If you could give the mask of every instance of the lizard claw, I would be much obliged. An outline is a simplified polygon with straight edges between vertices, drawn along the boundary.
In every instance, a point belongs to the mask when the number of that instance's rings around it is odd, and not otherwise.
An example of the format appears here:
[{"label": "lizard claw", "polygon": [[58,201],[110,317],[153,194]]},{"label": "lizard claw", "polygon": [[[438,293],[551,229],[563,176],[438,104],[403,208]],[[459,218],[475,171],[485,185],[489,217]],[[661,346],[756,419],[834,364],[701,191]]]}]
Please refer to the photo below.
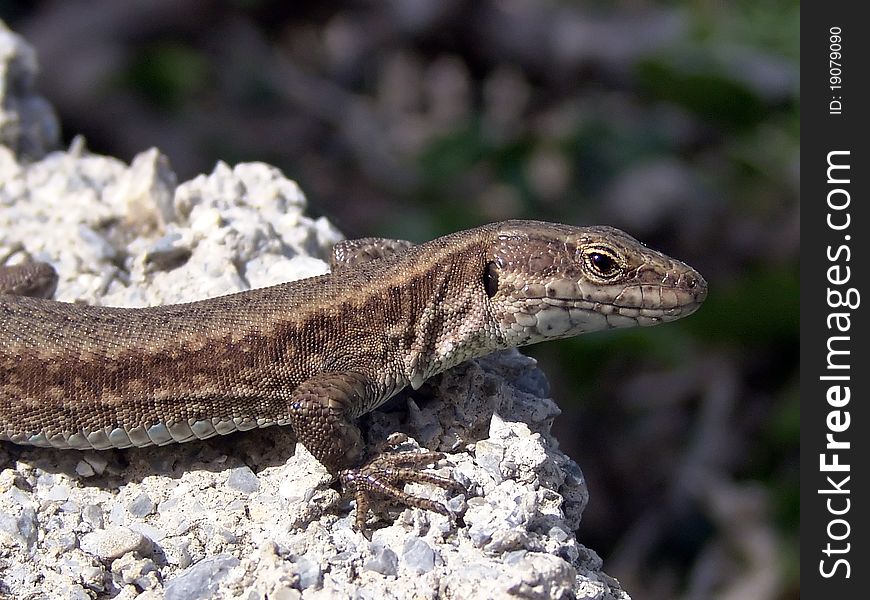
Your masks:
[{"label": "lizard claw", "polygon": [[431,464],[443,458],[443,453],[427,451],[423,452],[404,452],[393,454],[380,454],[361,467],[340,471],[339,476],[343,488],[353,493],[356,503],[356,529],[365,532],[365,520],[369,510],[371,496],[376,493],[387,497],[403,505],[427,510],[449,516],[448,510],[439,502],[407,493],[398,486],[403,482],[426,483],[446,489],[455,489],[459,485],[450,478],[418,470],[420,466]]}]

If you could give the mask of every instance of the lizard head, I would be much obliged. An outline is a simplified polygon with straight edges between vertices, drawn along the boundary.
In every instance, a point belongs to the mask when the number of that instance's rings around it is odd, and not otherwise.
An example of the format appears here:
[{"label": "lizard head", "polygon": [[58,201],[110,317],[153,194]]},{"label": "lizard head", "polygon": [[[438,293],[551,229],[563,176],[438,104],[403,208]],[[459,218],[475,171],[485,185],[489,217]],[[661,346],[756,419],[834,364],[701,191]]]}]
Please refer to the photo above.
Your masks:
[{"label": "lizard head", "polygon": [[483,285],[489,299],[495,323],[507,346],[525,345],[549,339],[565,338],[587,332],[611,328],[654,325],[675,320],[693,313],[706,298],[707,286],[702,276],[686,264],[650,249],[620,230],[606,226],[583,227],[528,221],[506,221],[495,229],[483,275]]}]

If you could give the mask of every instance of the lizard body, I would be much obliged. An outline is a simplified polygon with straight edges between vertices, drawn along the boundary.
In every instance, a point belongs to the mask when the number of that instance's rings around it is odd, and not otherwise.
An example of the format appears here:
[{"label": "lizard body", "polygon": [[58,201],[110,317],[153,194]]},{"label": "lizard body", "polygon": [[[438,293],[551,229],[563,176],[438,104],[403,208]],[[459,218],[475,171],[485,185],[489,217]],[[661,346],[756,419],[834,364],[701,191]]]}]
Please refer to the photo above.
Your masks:
[{"label": "lizard body", "polygon": [[359,468],[363,447],[355,418],[377,407],[408,385],[417,388],[428,378],[466,360],[499,350],[601,329],[667,322],[694,312],[706,296],[706,281],[689,266],[649,249],[621,231],[607,227],[579,227],[530,221],[506,221],[452,234],[413,247],[409,242],[381,240],[348,241],[335,248],[331,274],[191,303],[138,309],[86,306],[17,295],[0,285],[0,440],[56,448],[101,449],[181,442],[271,425],[291,425],[298,439],[320,462],[357,492],[359,523],[367,492],[382,491],[407,503],[443,512],[439,505],[409,496],[396,487],[397,477],[447,485],[437,477],[396,467],[424,463],[424,458],[376,459]]}]

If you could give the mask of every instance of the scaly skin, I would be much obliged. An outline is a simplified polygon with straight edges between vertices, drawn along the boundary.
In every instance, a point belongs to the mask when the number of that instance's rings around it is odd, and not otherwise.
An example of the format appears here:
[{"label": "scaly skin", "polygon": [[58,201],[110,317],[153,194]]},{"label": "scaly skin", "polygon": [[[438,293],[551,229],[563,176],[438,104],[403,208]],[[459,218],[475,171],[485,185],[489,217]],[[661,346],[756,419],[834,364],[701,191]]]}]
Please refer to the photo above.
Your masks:
[{"label": "scaly skin", "polygon": [[[499,350],[609,328],[656,325],[694,313],[706,295],[706,281],[689,266],[647,248],[620,230],[607,227],[579,227],[530,221],[506,221],[456,233],[416,246],[404,241],[368,239],[345,242],[335,248],[332,274],[187,304],[135,309],[83,306],[21,296],[22,272],[0,272],[0,335],[0,438],[17,443],[60,448],[101,449],[181,442],[271,425],[291,425],[299,442],[358,495],[358,524],[364,519],[369,493],[385,493],[407,504],[443,512],[441,505],[406,495],[398,486],[403,478],[449,486],[449,481],[410,468],[437,459],[384,454],[361,466],[363,446],[355,418],[375,408],[408,385],[418,388],[426,379],[464,361]],[[38,279],[47,275],[46,267],[35,267]]]}]

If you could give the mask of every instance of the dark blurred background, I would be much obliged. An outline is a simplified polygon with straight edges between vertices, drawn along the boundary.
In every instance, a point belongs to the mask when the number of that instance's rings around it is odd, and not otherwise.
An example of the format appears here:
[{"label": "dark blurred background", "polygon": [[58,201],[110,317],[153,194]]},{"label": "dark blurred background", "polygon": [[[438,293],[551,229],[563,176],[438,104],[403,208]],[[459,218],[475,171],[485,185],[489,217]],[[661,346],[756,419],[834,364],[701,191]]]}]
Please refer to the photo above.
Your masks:
[{"label": "dark blurred background", "polygon": [[181,180],[212,169],[216,161],[265,161],[279,166],[305,190],[314,214],[327,216],[349,236],[378,235],[420,240],[497,219],[528,218],[616,226],[699,269],[710,284],[709,300],[695,316],[660,328],[596,334],[526,349],[539,360],[564,411],[555,431],[565,450],[583,466],[592,496],[578,538],[603,556],[606,568],[635,598],[799,598],[798,542],[799,22],[798,0],[736,1],[399,0],[323,2],[153,0],[0,2],[0,17],[36,47],[42,68],[38,87],[59,111],[67,140],[81,132],[92,150],[128,160],[153,144],[167,154]]}]

